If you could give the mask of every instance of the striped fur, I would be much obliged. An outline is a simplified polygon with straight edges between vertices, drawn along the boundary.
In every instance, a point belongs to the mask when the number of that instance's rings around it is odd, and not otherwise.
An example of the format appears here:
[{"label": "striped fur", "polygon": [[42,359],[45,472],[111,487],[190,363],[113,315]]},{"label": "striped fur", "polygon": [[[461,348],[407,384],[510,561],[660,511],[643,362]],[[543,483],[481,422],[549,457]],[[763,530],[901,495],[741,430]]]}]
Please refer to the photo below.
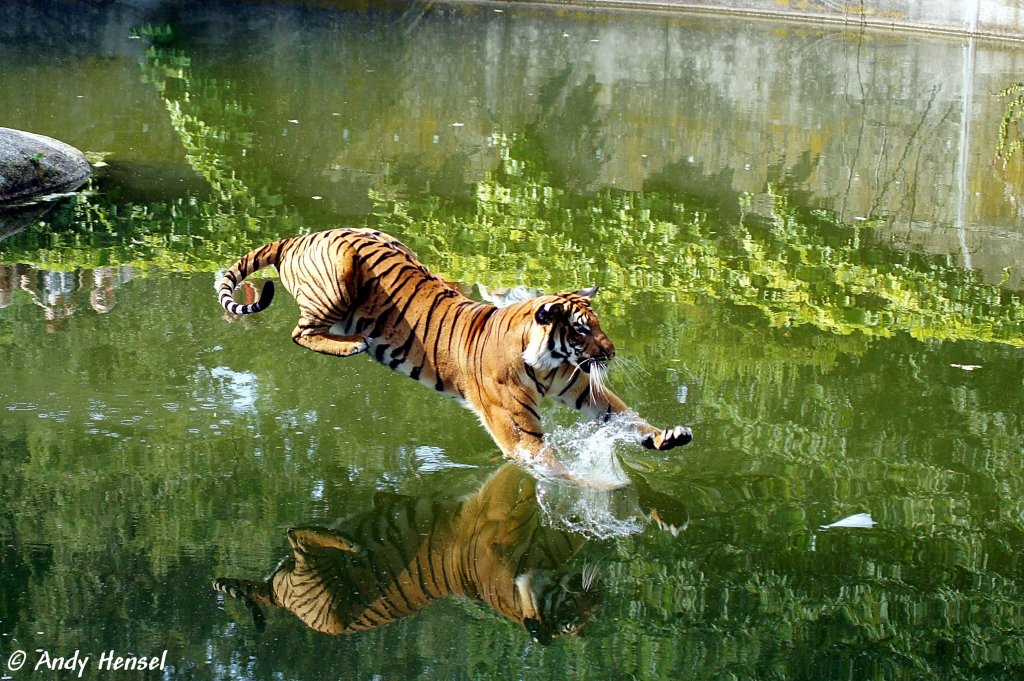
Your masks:
[{"label": "striped fur", "polygon": [[[291,335],[296,344],[321,353],[343,357],[365,352],[381,363],[460,401],[476,413],[505,456],[536,466],[544,472],[568,476],[544,443],[539,404],[548,396],[597,419],[628,411],[628,406],[602,383],[607,363],[615,353],[589,303],[596,289],[542,296],[500,308],[466,298],[457,289],[424,267],[409,248],[382,231],[359,229],[338,229],[272,242],[244,256],[224,274],[217,287],[220,303],[229,314],[250,314],[267,308],[275,290],[268,280],[258,301],[247,306],[233,302],[233,289],[251,273],[273,264],[278,270],[282,283],[299,304],[300,318]],[[691,441],[689,428],[657,429],[637,417],[634,421],[640,442],[649,448],[668,449]]]},{"label": "striped fur", "polygon": [[502,467],[476,494],[463,501],[409,498],[393,495],[376,499],[374,510],[346,525],[341,531],[318,528],[291,529],[288,533],[291,552],[264,582],[217,578],[214,589],[245,602],[258,629],[262,630],[264,619],[261,604],[286,609],[315,631],[336,635],[379,628],[417,611],[442,598],[456,594],[484,604],[513,621],[523,624],[535,639],[545,644],[557,635],[578,634],[599,605],[602,595],[596,571],[588,567],[569,571],[564,565],[584,543],[582,537],[543,525],[536,499],[536,480],[512,464]]}]

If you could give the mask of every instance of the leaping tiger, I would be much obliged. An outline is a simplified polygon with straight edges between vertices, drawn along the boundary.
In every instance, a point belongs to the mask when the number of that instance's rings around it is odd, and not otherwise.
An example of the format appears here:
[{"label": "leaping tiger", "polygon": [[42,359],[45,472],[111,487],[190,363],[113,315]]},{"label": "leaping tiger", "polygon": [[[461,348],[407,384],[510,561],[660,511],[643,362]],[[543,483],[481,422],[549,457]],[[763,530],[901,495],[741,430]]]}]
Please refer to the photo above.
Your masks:
[{"label": "leaping tiger", "polygon": [[[604,383],[606,366],[616,353],[590,305],[596,288],[541,296],[503,307],[473,301],[421,264],[409,248],[387,233],[371,229],[336,229],[268,243],[244,256],[227,270],[217,285],[220,304],[231,314],[259,313],[272,302],[274,282],[267,280],[256,303],[245,305],[233,302],[233,289],[250,274],[274,264],[283,284],[297,301],[301,316],[291,335],[295,343],[319,353],[343,357],[367,352],[378,361],[456,399],[475,412],[504,455],[548,474],[571,478],[544,443],[539,406],[545,396],[566,404],[595,420],[632,411]],[[663,451],[692,441],[692,432],[684,426],[658,429],[634,414],[632,421],[641,445]]]}]

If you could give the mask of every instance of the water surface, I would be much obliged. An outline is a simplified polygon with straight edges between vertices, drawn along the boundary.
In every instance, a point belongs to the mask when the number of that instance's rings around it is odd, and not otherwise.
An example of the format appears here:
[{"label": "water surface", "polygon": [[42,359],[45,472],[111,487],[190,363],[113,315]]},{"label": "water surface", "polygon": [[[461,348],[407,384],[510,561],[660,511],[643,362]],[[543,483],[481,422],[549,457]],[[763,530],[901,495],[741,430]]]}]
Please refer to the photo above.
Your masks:
[{"label": "water surface", "polygon": [[[1022,405],[1024,328],[1018,95],[1023,53],[1007,46],[678,15],[672,17],[492,5],[395,8],[218,3],[76,8],[36,1],[1,5],[0,88],[2,124],[58,137],[104,159],[86,193],[5,220],[0,248],[0,653],[69,655],[102,653],[167,654],[169,678],[1015,678],[1024,668]],[[261,315],[227,323],[212,294],[216,273],[249,249],[273,238],[340,225],[381,227],[403,239],[433,268],[477,297],[506,286],[548,291],[601,285],[595,305],[624,362],[610,380],[619,394],[653,423],[692,425],[697,439],[682,451],[656,455],[620,444],[615,450],[635,485],[611,496],[542,488],[536,507],[550,531],[577,537],[565,569],[600,568],[605,600],[580,637],[532,644],[526,629],[478,602],[449,598],[387,627],[335,638],[314,632],[286,612],[269,612],[266,631],[258,634],[246,609],[213,593],[214,577],[261,579],[288,553],[287,528],[312,525],[343,528],[400,503],[444,508],[478,492],[501,467],[498,451],[471,413],[364,358],[332,359],[299,349],[288,340],[297,309],[286,295]],[[858,513],[871,514],[871,527],[822,527]],[[572,427],[573,414],[550,409],[551,429]]]}]

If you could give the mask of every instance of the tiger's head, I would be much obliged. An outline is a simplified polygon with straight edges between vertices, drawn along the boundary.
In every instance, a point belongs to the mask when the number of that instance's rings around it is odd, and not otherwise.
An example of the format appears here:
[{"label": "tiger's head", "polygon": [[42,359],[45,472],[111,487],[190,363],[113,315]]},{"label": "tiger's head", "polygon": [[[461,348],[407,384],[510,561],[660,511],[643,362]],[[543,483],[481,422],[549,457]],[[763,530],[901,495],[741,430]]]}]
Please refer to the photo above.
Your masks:
[{"label": "tiger's head", "polygon": [[533,327],[529,333],[527,343],[522,355],[525,362],[534,369],[549,370],[566,364],[579,367],[583,371],[589,373],[594,369],[602,370],[615,354],[614,346],[603,331],[596,315],[589,304],[596,291],[597,287],[588,289],[538,297],[532,301]]},{"label": "tiger's head", "polygon": [[588,565],[582,569],[562,573],[550,570],[532,570],[516,577],[516,585],[523,603],[526,604],[528,614],[524,617],[523,623],[532,638],[539,643],[546,646],[559,636],[568,635],[579,636],[590,618],[600,607],[604,595],[598,571],[592,566]]}]

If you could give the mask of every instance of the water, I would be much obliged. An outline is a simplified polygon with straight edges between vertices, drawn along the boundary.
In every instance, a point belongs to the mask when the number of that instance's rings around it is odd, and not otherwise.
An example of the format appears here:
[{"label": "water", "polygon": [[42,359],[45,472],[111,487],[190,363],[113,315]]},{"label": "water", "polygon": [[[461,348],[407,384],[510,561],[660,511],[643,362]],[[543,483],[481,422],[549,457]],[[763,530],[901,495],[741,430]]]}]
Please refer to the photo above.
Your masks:
[{"label": "water", "polygon": [[[1024,671],[1021,542],[1024,538],[1021,191],[1017,89],[1024,54],[1013,46],[678,15],[667,17],[500,5],[371,9],[340,5],[137,4],[77,8],[32,1],[0,6],[3,124],[58,137],[105,159],[85,194],[4,220],[0,259],[0,666],[15,652],[92,655],[85,677],[101,677],[99,654],[167,655],[169,678],[856,678],[1018,678]],[[525,628],[480,602],[447,598],[389,626],[335,638],[313,632],[290,614],[268,608],[266,632],[256,633],[248,610],[209,587],[215,577],[261,579],[287,554],[289,526],[345,527],[410,504],[454,510],[502,468],[498,452],[472,413],[363,358],[332,359],[296,348],[288,339],[297,311],[286,295],[263,314],[227,323],[214,298],[215,275],[247,249],[274,238],[340,224],[380,226],[405,240],[427,264],[477,297],[601,285],[595,306],[619,354],[609,385],[652,424],[692,426],[694,443],[663,455],[639,449],[552,407],[545,415],[565,454],[632,484],[612,493],[549,484],[518,489],[550,541],[567,541],[561,567],[599,569],[604,600],[581,636],[533,644]],[[873,526],[841,526],[856,514],[870,514]]]}]

